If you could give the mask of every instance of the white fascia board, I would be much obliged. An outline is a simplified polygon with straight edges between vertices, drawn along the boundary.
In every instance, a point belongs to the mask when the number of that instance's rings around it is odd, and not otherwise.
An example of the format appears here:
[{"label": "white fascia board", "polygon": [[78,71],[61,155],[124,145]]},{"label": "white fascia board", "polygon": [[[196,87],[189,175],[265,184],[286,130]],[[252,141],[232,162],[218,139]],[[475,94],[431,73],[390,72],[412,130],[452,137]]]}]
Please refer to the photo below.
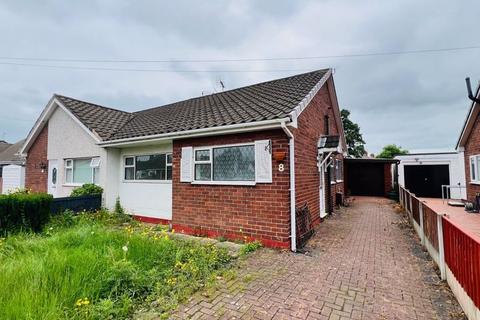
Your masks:
[{"label": "white fascia board", "polygon": [[256,122],[230,125],[210,128],[197,129],[180,132],[176,132],[131,138],[129,138],[99,142],[97,144],[103,147],[111,147],[148,142],[157,142],[161,141],[188,138],[218,135],[264,130],[279,128],[281,128],[281,123],[291,122],[291,118],[282,118],[280,119],[268,120]]},{"label": "white fascia board", "polygon": [[305,109],[309,104],[318,92],[327,81],[328,79],[332,74],[332,69],[328,69],[328,70],[325,74],[319,81],[296,107],[290,112],[290,116],[292,120],[292,126],[296,128],[297,128],[297,120],[300,115]]},{"label": "white fascia board", "polygon": [[97,144],[102,140],[90,130],[74,115],[57,99],[56,100],[55,95],[50,99],[47,105],[44,109],[27,137],[25,142],[19,152],[20,156],[26,156],[27,152],[26,150],[30,147],[34,140],[47,122],[57,106],[59,107],[68,115],[83,129],[94,139]]}]

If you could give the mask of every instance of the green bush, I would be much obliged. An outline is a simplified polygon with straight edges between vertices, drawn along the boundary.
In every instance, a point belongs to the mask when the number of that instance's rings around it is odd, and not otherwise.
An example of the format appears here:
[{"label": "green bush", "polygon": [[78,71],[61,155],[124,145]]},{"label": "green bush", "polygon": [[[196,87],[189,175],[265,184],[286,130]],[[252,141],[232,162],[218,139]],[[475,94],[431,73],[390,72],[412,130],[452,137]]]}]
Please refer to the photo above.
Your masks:
[{"label": "green bush", "polygon": [[0,232],[4,233],[17,230],[31,230],[37,232],[41,230],[43,225],[48,222],[50,215],[50,207],[53,197],[45,193],[13,193],[15,194],[0,195]]},{"label": "green bush", "polygon": [[103,193],[103,188],[95,184],[91,183],[86,183],[88,184],[84,184],[80,187],[76,188],[71,192],[70,196],[73,197],[83,196],[101,194]]}]

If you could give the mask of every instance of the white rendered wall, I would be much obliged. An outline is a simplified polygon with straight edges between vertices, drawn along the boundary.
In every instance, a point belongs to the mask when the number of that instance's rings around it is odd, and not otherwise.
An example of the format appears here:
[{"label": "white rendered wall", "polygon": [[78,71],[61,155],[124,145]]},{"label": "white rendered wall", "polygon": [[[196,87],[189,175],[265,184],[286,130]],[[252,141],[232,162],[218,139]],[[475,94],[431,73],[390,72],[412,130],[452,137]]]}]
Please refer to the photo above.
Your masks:
[{"label": "white rendered wall", "polygon": [[125,156],[145,155],[172,152],[173,147],[171,142],[150,146],[136,147],[122,148],[116,157],[111,155],[111,151],[109,149],[109,165],[116,161],[117,174],[111,173],[108,177],[108,185],[118,184],[118,194],[121,204],[127,213],[142,216],[170,220],[172,219],[172,181],[124,181],[123,162]]},{"label": "white rendered wall", "polygon": [[25,169],[23,166],[13,165],[8,165],[3,167],[2,192],[3,194],[7,194],[8,192],[13,190],[17,188],[23,188],[25,185]]},{"label": "white rendered wall", "polygon": [[[465,186],[466,182],[465,177],[464,152],[453,152],[451,153],[434,153],[414,154],[399,156],[395,158],[400,160],[398,168],[398,177],[399,185],[405,187],[404,170],[404,166],[409,165],[449,165],[450,185],[458,185]],[[455,188],[451,188],[451,197],[455,199],[466,199],[466,189],[464,188],[459,189]]]},{"label": "white rendered wall", "polygon": [[106,150],[96,145],[95,140],[69,115],[61,108],[56,109],[49,120],[48,127],[47,160],[58,160],[58,168],[56,197],[62,197],[69,196],[72,190],[79,185],[65,183],[65,159],[74,158],[85,158],[100,157],[101,159],[98,184],[106,190],[107,162],[107,154]]}]

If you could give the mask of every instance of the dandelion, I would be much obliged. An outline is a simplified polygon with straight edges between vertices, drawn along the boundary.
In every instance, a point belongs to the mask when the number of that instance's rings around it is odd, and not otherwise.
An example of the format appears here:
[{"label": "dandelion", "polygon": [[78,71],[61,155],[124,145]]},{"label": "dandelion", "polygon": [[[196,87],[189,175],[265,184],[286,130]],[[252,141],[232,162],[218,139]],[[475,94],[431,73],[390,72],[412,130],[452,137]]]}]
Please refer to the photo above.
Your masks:
[{"label": "dandelion", "polygon": [[87,298],[81,298],[76,301],[75,306],[78,308],[89,305],[90,303],[89,299]]}]

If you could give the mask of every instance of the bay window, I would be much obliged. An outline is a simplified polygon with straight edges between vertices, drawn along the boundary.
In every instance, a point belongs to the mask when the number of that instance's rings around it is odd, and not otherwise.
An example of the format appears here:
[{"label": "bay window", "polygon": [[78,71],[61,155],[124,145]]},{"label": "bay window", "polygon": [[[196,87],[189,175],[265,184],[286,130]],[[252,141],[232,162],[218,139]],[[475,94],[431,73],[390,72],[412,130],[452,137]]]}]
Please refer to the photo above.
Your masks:
[{"label": "bay window", "polygon": [[70,159],[66,159],[64,164],[65,170],[65,184],[78,184],[93,183],[98,184],[100,162],[100,158],[96,157],[92,158]]},{"label": "bay window", "polygon": [[172,153],[163,153],[161,154],[131,156],[126,156],[124,159],[124,180],[134,181],[135,180],[151,180],[155,181],[162,180],[172,180]]},{"label": "bay window", "polygon": [[242,145],[200,148],[194,150],[194,181],[217,181],[221,182],[236,181],[255,181],[255,144],[249,144],[247,145]]}]

